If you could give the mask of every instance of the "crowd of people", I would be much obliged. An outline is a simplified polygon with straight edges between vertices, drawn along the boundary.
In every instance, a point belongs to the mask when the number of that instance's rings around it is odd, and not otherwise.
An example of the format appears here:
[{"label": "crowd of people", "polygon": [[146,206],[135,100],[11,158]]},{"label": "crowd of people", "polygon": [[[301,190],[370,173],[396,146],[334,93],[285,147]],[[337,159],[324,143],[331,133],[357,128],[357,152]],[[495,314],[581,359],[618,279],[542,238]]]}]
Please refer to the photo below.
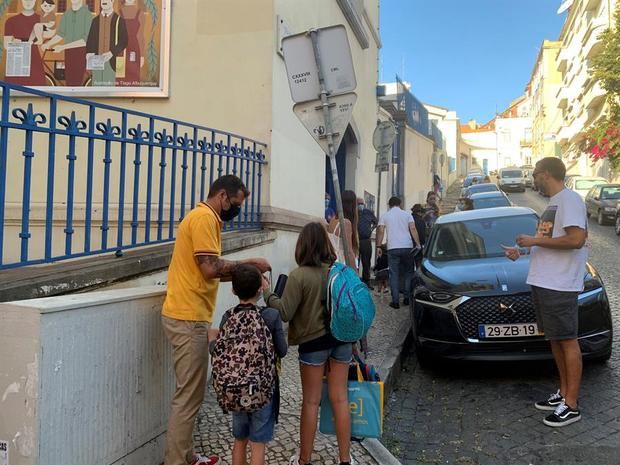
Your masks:
[{"label": "crowd of people", "polygon": [[[342,192],[342,224],[337,212],[327,208],[324,222],[311,222],[304,226],[298,237],[294,257],[297,267],[291,271],[281,294],[272,292],[264,274],[272,268],[265,258],[256,258],[234,261],[221,258],[221,226],[238,215],[249,192],[238,177],[226,174],[214,182],[205,201],[200,203],[184,218],[179,227],[168,275],[168,288],[162,311],[162,326],[172,346],[176,386],[169,417],[164,465],[214,465],[220,461],[217,455],[206,457],[195,453],[192,439],[195,419],[204,397],[209,353],[213,353],[214,369],[235,369],[235,361],[227,359],[217,341],[222,339],[220,330],[211,328],[215,311],[219,282],[232,281],[233,291],[240,303],[225,313],[220,326],[227,333],[262,319],[272,339],[270,344],[278,361],[287,354],[288,345],[298,346],[302,396],[299,450],[290,460],[290,465],[309,465],[311,460],[324,378],[334,418],[340,465],[354,464],[350,452],[351,430],[347,388],[350,364],[357,349],[356,345],[338,340],[330,333],[325,314],[325,295],[329,270],[334,262],[346,263],[362,274],[360,279],[370,287],[372,268],[380,288],[388,281],[392,297],[391,307],[399,308],[400,276],[404,277],[405,306],[409,294],[416,258],[424,244],[427,232],[439,215],[438,194],[434,190],[428,193],[426,207],[416,203],[410,213],[403,211],[399,197],[389,199],[389,209],[378,221],[375,215],[352,190]],[[246,465],[248,447],[251,465],[264,464],[265,445],[272,440],[279,409],[279,384],[276,370],[269,389],[269,401],[255,411],[233,413],[233,465]],[[376,263],[372,266],[372,236],[376,228]],[[239,313],[255,315],[240,325]],[[284,334],[283,322],[289,322],[287,339]],[[257,303],[262,297],[267,308],[258,307]]]}]

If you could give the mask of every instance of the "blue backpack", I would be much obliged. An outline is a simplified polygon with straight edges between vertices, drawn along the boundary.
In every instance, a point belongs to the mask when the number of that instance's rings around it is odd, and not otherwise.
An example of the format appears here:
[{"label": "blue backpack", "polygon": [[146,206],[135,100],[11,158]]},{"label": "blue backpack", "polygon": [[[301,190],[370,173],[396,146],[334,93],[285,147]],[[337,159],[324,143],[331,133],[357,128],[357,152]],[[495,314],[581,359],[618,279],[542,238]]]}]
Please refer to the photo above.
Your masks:
[{"label": "blue backpack", "polygon": [[327,285],[327,310],[330,320],[330,330],[333,337],[341,342],[355,342],[365,337],[375,317],[375,306],[369,289],[360,279],[354,269],[336,261],[329,270]]}]

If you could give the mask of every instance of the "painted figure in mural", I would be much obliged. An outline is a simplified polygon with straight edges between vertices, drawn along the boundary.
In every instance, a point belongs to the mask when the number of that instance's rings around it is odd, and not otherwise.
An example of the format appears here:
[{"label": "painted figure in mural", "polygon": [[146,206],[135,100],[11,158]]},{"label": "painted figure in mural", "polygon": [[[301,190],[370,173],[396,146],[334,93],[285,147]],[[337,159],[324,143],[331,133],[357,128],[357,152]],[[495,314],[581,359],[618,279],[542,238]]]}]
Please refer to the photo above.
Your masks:
[{"label": "painted figure in mural", "polygon": [[21,0],[22,11],[18,14],[8,19],[5,24],[4,41],[4,45],[5,51],[11,43],[31,43],[30,64],[30,72],[29,76],[6,76],[5,81],[12,83],[27,86],[42,86],[46,85],[45,75],[42,61],[38,46],[29,42],[34,29],[35,25],[41,22],[40,17],[35,11],[36,0]]},{"label": "painted figure in mural", "polygon": [[144,22],[143,24],[145,10],[143,0],[121,0],[120,16],[125,20],[128,34],[128,44],[125,53],[125,75],[122,77],[117,75],[117,83],[121,86],[139,86],[141,79],[140,72],[145,63],[144,54]]},{"label": "painted figure in mural", "polygon": [[51,49],[57,53],[64,52],[65,56],[65,81],[67,86],[83,86],[85,81],[86,73],[86,42],[91,26],[93,16],[88,7],[83,0],[71,0],[70,7],[63,15],[60,21],[60,25],[55,36],[47,42],[42,45],[41,49],[45,51]]},{"label": "painted figure in mural", "polygon": [[36,44],[41,45],[46,40],[55,36],[56,32],[56,6],[54,0],[44,0],[41,4],[42,16],[40,22],[35,25],[31,34],[30,41]]},{"label": "painted figure in mural", "polygon": [[87,62],[97,56],[103,60],[103,65],[92,66],[92,86],[115,86],[117,71],[124,70],[125,61],[122,55],[128,45],[128,35],[125,20],[114,11],[114,0],[100,0],[101,11],[99,15],[92,20],[86,47],[86,56]]}]

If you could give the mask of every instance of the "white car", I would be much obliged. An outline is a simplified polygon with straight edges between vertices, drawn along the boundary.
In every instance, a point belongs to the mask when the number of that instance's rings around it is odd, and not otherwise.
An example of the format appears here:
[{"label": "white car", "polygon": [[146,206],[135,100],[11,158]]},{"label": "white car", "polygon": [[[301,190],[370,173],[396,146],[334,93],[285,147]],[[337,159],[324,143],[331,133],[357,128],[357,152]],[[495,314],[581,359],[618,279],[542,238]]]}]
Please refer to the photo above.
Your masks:
[{"label": "white car", "polygon": [[597,177],[588,177],[580,176],[578,177],[571,177],[566,183],[566,187],[578,193],[584,199],[592,187],[603,184],[608,184],[608,182],[605,178]]},{"label": "white car", "polygon": [[522,169],[518,168],[506,168],[499,171],[498,180],[498,185],[501,191],[506,191],[511,190],[516,191],[525,192],[525,186],[526,186],[524,173]]}]

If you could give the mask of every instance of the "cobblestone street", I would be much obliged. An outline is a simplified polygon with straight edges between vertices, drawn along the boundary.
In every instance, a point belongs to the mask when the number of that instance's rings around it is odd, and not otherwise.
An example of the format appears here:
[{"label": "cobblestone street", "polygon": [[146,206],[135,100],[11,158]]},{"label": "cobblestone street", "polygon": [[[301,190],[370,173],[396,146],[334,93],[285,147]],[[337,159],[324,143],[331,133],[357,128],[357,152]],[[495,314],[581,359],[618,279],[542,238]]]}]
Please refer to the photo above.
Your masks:
[{"label": "cobblestone street", "polygon": [[[583,421],[568,427],[554,430],[543,425],[541,413],[532,404],[556,389],[555,367],[550,363],[452,364],[426,369],[420,367],[413,353],[409,354],[395,390],[388,402],[384,443],[404,464],[488,465],[505,464],[609,464],[618,464],[620,451],[620,345],[616,337],[612,358],[606,364],[585,364],[581,401]],[[610,298],[616,329],[620,323],[620,282],[617,267],[619,240],[612,228],[590,222],[590,260],[602,275]],[[529,191],[525,194],[511,194],[514,203],[541,211],[547,201],[537,194]]]}]

